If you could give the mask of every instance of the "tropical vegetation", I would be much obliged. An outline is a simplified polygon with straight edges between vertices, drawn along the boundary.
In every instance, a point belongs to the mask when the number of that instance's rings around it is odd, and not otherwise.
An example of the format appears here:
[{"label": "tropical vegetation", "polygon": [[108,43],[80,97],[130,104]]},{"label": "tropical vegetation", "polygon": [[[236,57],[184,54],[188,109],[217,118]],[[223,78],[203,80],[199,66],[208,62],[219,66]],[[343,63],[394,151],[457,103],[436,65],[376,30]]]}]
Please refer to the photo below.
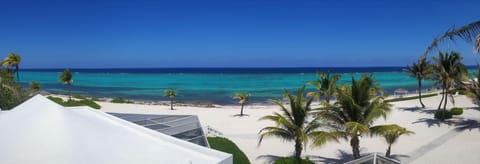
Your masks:
[{"label": "tropical vegetation", "polygon": [[86,99],[88,98],[76,100],[70,99],[72,100],[65,101],[61,98],[57,97],[49,96],[47,98],[63,106],[67,107],[84,106],[88,106],[95,109],[100,109],[101,107],[100,105],[93,101],[95,100],[92,99]]},{"label": "tropical vegetation", "polygon": [[17,54],[12,52],[1,62],[1,65],[5,67],[13,67],[14,69],[15,74],[16,72],[17,81],[20,82],[19,73],[19,67],[21,60],[21,56]]},{"label": "tropical vegetation", "polygon": [[432,78],[433,72],[433,68],[427,60],[426,58],[421,58],[417,61],[419,62],[414,63],[410,66],[407,66],[407,68],[405,70],[410,77],[413,77],[417,79],[418,85],[418,95],[419,101],[423,109],[425,106],[423,102],[422,101],[422,94],[421,96],[422,90],[422,82],[425,78],[426,79]]},{"label": "tropical vegetation", "polygon": [[272,115],[268,115],[259,119],[262,120],[266,120],[274,122],[276,126],[268,126],[261,129],[259,133],[260,135],[258,144],[260,144],[265,137],[277,137],[282,139],[285,141],[294,141],[294,158],[300,161],[302,151],[308,143],[309,138],[312,138],[314,146],[320,146],[328,141],[336,141],[339,136],[335,133],[331,133],[324,131],[317,131],[322,125],[319,121],[320,117],[312,115],[312,111],[311,104],[313,100],[313,97],[308,98],[304,98],[303,93],[304,95],[305,86],[304,86],[298,90],[296,95],[290,94],[286,89],[284,92],[285,97],[289,99],[288,106],[285,106],[282,102],[274,100],[272,102],[280,107],[281,113],[276,112]]},{"label": "tropical vegetation", "polygon": [[250,96],[250,94],[249,93],[241,92],[237,92],[239,93],[235,93],[234,97],[232,98],[237,99],[240,101],[238,102],[241,106],[240,116],[243,116],[244,114],[243,112],[244,106],[248,100]]},{"label": "tropical vegetation", "polygon": [[400,136],[405,135],[407,135],[416,134],[412,131],[410,131],[405,128],[399,126],[394,124],[390,125],[383,125],[375,126],[370,128],[371,135],[374,135],[381,136],[384,138],[388,145],[386,152],[386,157],[390,157],[391,153],[391,148],[392,144],[396,143],[396,142]]},{"label": "tropical vegetation", "polygon": [[425,51],[422,56],[422,58],[426,58],[426,56],[436,48],[439,44],[440,43],[446,40],[449,40],[454,41],[458,38],[465,40],[465,41],[474,43],[474,50],[477,54],[478,53],[480,52],[480,21],[476,21],[458,28],[452,28],[449,30],[444,34],[434,39],[434,41],[429,45]]},{"label": "tropical vegetation", "polygon": [[[0,69],[0,110],[9,110],[13,108],[30,97],[41,89],[39,83],[33,82],[30,83],[30,89],[23,89],[20,82],[19,77],[19,66],[21,61],[21,57],[17,54],[11,52],[5,59],[1,61],[3,68]],[[16,73],[16,79],[14,74]]]},{"label": "tropical vegetation", "polygon": [[337,101],[333,104],[325,103],[325,107],[318,111],[318,117],[328,122],[328,124],[345,138],[350,140],[350,145],[355,159],[360,158],[360,138],[370,132],[370,128],[374,128],[373,124],[376,119],[382,117],[386,120],[387,112],[391,110],[391,105],[384,101],[383,91],[377,86],[371,75],[365,74],[357,81],[352,77],[351,84],[352,85],[342,90],[338,89]]},{"label": "tropical vegetation", "polygon": [[317,72],[317,77],[318,75],[319,79],[315,81],[310,81],[307,83],[313,86],[318,90],[315,92],[309,92],[308,94],[313,96],[317,98],[321,98],[323,97],[327,103],[330,103],[330,100],[333,98],[337,88],[337,81],[340,80],[341,76],[340,74],[335,74],[331,75],[329,71],[325,73],[323,72]]},{"label": "tropical vegetation", "polygon": [[174,99],[176,96],[176,91],[172,89],[166,89],[164,92],[164,96],[169,98],[170,100],[170,104],[171,110],[174,110],[173,106],[174,100]]},{"label": "tropical vegetation", "polygon": [[71,92],[71,88],[73,83],[73,76],[70,70],[69,69],[65,69],[60,75],[60,81],[63,83],[68,85],[69,95],[69,99],[70,101],[72,96]]},{"label": "tropical vegetation", "polygon": [[446,111],[446,107],[449,94],[453,103],[454,103],[453,97],[449,92],[450,88],[455,84],[462,84],[462,82],[468,74],[467,70],[465,65],[461,62],[462,58],[460,54],[453,51],[449,53],[448,52],[444,53],[440,52],[439,53],[438,57],[433,57],[432,59],[434,62],[434,78],[441,87],[442,89],[442,98],[439,104],[437,109],[440,110],[443,103],[443,110]]},{"label": "tropical vegetation", "polygon": [[236,164],[250,164],[248,157],[247,157],[243,151],[242,152],[235,143],[230,140],[226,138],[220,137],[207,137],[208,142],[211,148],[217,150],[227,153],[232,154],[233,158],[233,163]]}]

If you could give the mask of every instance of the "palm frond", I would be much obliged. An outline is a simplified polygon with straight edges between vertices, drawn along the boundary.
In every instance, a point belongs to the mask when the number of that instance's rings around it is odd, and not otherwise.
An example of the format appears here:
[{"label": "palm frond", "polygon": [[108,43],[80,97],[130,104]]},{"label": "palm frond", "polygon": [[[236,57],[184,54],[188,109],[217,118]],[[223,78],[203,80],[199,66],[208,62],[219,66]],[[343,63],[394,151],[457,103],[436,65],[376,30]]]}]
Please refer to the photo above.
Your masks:
[{"label": "palm frond", "polygon": [[474,44],[476,52],[479,53],[480,51],[480,41],[479,43],[480,37],[480,21],[477,21],[461,27],[457,29],[453,28],[449,30],[443,35],[434,39],[434,40],[427,48],[423,54],[421,58],[426,58],[427,55],[438,46],[438,44],[442,42],[447,39],[454,41],[456,37],[458,37],[468,42],[475,42]]}]

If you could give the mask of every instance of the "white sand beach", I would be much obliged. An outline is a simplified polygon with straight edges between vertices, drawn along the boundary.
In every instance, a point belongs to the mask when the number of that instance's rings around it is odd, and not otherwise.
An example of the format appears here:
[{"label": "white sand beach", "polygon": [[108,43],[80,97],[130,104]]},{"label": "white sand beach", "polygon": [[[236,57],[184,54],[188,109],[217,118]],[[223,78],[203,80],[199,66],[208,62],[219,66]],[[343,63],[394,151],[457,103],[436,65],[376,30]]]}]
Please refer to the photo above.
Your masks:
[{"label": "white sand beach", "polygon": [[[436,96],[422,99],[428,108],[420,110],[418,99],[392,103],[394,108],[389,114],[387,120],[379,119],[375,124],[397,124],[415,132],[415,135],[400,137],[399,141],[392,146],[392,156],[396,157],[404,163],[475,163],[480,161],[480,157],[469,153],[480,150],[480,123],[480,111],[465,95],[455,96],[456,107],[465,107],[463,115],[457,116],[450,120],[441,122],[433,118],[433,114],[442,96]],[[257,121],[261,117],[280,110],[277,106],[246,106],[245,111],[248,116],[240,117],[236,116],[240,111],[240,106],[223,106],[216,108],[208,108],[183,106],[175,107],[175,110],[170,110],[169,106],[161,105],[119,104],[104,102],[99,102],[104,112],[177,115],[197,115],[203,126],[207,126],[221,132],[223,136],[235,142],[246,154],[253,163],[265,163],[270,158],[290,155],[293,150],[293,143],[274,138],[265,138],[261,145],[257,147],[258,139],[258,133],[260,129],[273,123],[266,121]],[[329,143],[319,148],[307,147],[303,155],[318,163],[341,163],[351,159],[351,150],[348,142],[344,141],[338,143]],[[385,153],[387,145],[382,138],[365,136],[360,139],[361,153],[367,153],[376,152]],[[448,107],[454,106],[449,102]]]}]

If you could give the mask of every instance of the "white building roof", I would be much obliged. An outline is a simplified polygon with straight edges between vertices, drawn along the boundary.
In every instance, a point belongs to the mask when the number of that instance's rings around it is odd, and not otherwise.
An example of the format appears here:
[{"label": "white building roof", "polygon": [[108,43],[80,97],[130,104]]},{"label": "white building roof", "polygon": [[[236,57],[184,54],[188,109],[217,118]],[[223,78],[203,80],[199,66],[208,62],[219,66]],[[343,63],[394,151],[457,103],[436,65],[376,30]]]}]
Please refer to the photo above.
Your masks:
[{"label": "white building roof", "polygon": [[98,163],[112,164],[135,163],[161,163],[176,164],[215,163],[228,164],[232,163],[232,155],[207,148],[181,140],[172,137],[140,126],[88,107],[63,107],[40,95],[38,95],[7,112],[0,113],[0,163],[37,163],[62,164],[67,163],[71,164]]}]

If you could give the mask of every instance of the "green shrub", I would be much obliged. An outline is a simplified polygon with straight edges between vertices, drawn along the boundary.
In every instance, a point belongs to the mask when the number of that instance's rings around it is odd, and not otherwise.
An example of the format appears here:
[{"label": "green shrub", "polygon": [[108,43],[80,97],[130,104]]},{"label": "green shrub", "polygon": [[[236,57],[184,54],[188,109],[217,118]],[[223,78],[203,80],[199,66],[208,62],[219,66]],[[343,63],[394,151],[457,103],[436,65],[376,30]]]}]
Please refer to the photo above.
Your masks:
[{"label": "green shrub", "polygon": [[63,101],[63,99],[56,97],[48,96],[47,98],[63,106],[67,107],[84,106],[88,106],[95,109],[99,109],[102,107],[93,101],[88,99],[80,100],[75,100]]},{"label": "green shrub", "polygon": [[236,164],[250,164],[248,157],[238,148],[236,144],[229,140],[229,139],[221,137],[207,137],[207,139],[211,148],[217,150],[228,153],[233,155],[233,163]]},{"label": "green shrub", "polygon": [[86,99],[86,97],[78,94],[73,94],[72,97],[78,99],[83,99],[81,100]]},{"label": "green shrub", "polygon": [[454,115],[462,115],[463,113],[463,108],[455,107],[456,108],[451,108],[450,111],[451,114]]},{"label": "green shrub", "polygon": [[95,97],[93,97],[92,96],[91,101],[100,101],[100,99]]},{"label": "green shrub", "polygon": [[130,104],[134,102],[129,100],[128,100],[121,97],[117,97],[113,99],[109,102],[116,103],[129,103]]},{"label": "green shrub", "polygon": [[436,112],[435,111],[434,117],[438,119],[448,119],[452,118],[452,113],[448,110],[440,110]]},{"label": "green shrub", "polygon": [[283,157],[279,159],[278,159],[273,163],[276,164],[315,164],[307,158],[308,159],[302,159],[302,161],[299,161],[293,157]]}]

